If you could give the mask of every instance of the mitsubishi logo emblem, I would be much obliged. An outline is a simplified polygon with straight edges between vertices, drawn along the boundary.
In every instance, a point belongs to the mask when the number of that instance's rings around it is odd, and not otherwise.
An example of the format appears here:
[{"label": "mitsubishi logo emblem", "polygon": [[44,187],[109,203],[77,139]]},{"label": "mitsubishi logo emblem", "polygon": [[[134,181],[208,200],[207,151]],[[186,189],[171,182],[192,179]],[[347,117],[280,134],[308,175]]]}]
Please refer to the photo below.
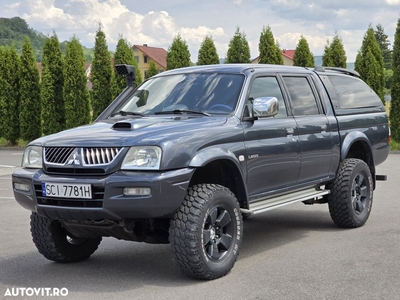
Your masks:
[{"label": "mitsubishi logo emblem", "polygon": [[66,164],[69,165],[79,165],[81,164],[80,157],[80,156],[77,149],[75,149],[73,153],[70,155]]}]

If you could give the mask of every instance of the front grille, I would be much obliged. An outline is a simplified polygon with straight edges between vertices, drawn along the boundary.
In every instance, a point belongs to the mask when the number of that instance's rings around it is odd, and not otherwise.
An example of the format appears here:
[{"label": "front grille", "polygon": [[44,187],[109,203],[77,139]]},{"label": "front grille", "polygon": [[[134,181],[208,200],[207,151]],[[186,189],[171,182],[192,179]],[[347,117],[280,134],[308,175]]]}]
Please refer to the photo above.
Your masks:
[{"label": "front grille", "polygon": [[100,175],[105,174],[105,170],[104,169],[94,168],[75,168],[49,167],[46,169],[46,173],[59,174],[65,174],[84,175]]},{"label": "front grille", "polygon": [[69,157],[76,148],[74,147],[45,147],[45,161],[49,163],[58,164],[65,164],[67,161]]},{"label": "front grille", "polygon": [[82,150],[82,154],[83,160],[85,165],[102,165],[111,163],[115,158],[118,154],[120,152],[121,148],[83,148]]},{"label": "front grille", "polygon": [[97,208],[102,207],[103,203],[104,193],[104,187],[98,187],[92,186],[92,193],[93,199],[75,199],[63,198],[47,197],[42,195],[42,188],[41,184],[35,184],[35,191],[38,204],[43,205],[49,206],[70,207],[88,207]]},{"label": "front grille", "polygon": [[89,166],[106,165],[111,163],[117,156],[120,152],[122,148],[120,147],[88,147],[84,148],[70,147],[45,147],[45,162],[50,164],[65,165],[78,165]]}]

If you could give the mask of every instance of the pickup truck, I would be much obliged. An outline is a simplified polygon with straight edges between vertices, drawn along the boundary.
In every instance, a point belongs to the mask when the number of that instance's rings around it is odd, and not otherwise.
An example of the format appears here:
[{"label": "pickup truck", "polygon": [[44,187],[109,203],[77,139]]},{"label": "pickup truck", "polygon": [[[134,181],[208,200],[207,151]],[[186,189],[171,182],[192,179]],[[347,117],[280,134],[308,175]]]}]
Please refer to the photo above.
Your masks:
[{"label": "pickup truck", "polygon": [[49,260],[64,263],[81,261],[90,257],[98,247],[103,237],[150,243],[170,243],[174,262],[189,276],[201,279],[214,279],[226,275],[233,267],[238,257],[243,238],[243,220],[248,217],[296,202],[327,204],[333,222],[341,227],[354,228],[364,225],[370,214],[377,180],[385,180],[387,176],[376,174],[376,166],[385,161],[389,153],[390,131],[384,107],[377,95],[361,80],[356,72],[344,69],[318,67],[314,69],[297,67],[255,64],[228,64],[191,67],[163,72],[134,87],[134,66],[116,65],[117,73],[126,76],[127,88],[90,124],[42,137],[29,143],[24,153],[22,167],[12,174],[14,197],[20,205],[31,211],[31,234],[38,251]]}]

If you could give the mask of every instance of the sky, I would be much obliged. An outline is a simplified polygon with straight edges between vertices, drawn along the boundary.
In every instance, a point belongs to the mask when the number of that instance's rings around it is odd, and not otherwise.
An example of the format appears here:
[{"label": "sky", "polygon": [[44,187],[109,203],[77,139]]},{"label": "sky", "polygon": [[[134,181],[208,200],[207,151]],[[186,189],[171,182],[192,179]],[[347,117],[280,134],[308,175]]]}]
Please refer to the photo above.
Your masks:
[{"label": "sky", "polygon": [[282,49],[295,49],[302,34],[307,39],[311,52],[315,55],[322,55],[327,41],[332,39],[336,32],[342,40],[346,53],[348,62],[354,62],[364,36],[370,25],[375,29],[378,24],[382,25],[392,45],[397,22],[400,17],[400,0],[2,0],[0,4],[0,17],[10,18],[18,16],[26,20],[30,27],[45,34],[56,33],[60,41],[69,40],[75,35],[83,45],[90,48],[94,47],[95,35],[100,23],[106,36],[109,49],[114,51],[120,35],[132,45],[147,44],[154,47],[161,47],[167,50],[176,35],[180,34],[188,44],[192,62],[197,62],[197,54],[204,37],[208,35],[212,37],[216,46],[218,55],[222,58],[226,57],[229,43],[238,27],[245,35],[250,47],[251,58],[258,57],[258,45],[261,32],[264,26],[270,26],[272,32]]}]

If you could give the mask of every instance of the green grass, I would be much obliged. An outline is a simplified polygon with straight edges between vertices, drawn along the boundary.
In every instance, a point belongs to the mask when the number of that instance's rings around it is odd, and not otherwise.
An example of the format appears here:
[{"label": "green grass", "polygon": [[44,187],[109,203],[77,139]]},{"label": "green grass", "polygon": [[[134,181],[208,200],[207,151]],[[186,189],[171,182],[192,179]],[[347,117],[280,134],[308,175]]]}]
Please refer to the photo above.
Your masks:
[{"label": "green grass", "polygon": [[0,147],[26,147],[28,143],[28,142],[21,139],[18,140],[16,145],[11,146],[5,138],[0,138]]},{"label": "green grass", "polygon": [[400,149],[400,143],[398,142],[394,142],[396,141],[391,140],[390,145],[390,150],[393,151],[399,151]]}]

